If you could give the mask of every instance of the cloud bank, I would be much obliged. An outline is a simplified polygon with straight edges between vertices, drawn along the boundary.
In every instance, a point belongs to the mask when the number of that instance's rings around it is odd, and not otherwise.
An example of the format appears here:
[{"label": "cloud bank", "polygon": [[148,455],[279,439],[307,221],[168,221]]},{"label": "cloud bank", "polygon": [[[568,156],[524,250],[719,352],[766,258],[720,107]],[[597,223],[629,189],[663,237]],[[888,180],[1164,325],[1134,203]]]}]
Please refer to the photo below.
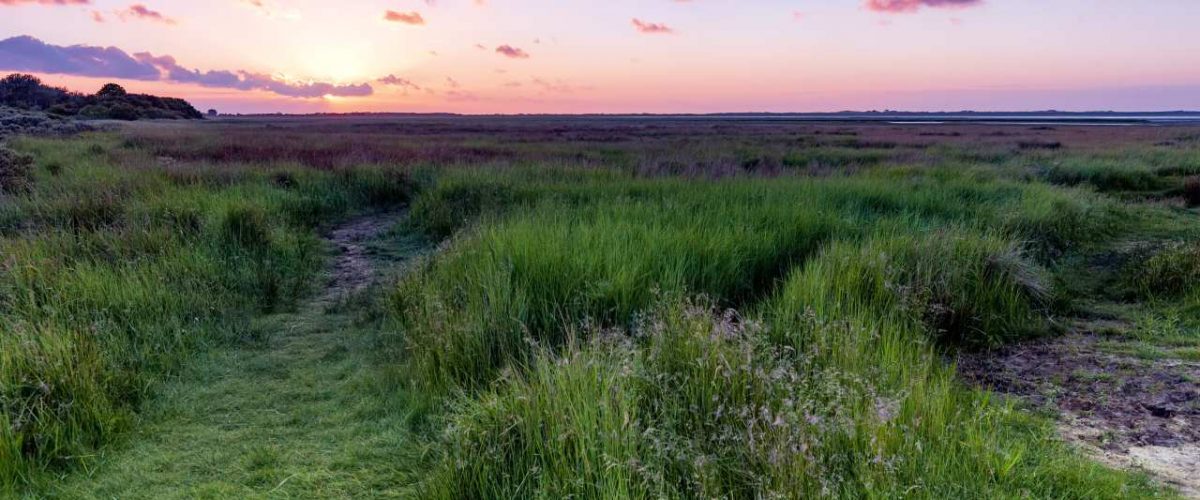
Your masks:
[{"label": "cloud bank", "polygon": [[203,72],[181,66],[170,55],[158,56],[143,52],[131,55],[118,48],[81,45],[63,46],[48,44],[29,36],[17,36],[0,41],[0,70],[139,80],[198,84],[207,87],[243,90],[260,90],[295,98],[318,98],[327,95],[352,97],[373,95],[373,89],[370,84],[345,85],[322,82],[286,82],[265,74],[243,71],[216,70]]}]

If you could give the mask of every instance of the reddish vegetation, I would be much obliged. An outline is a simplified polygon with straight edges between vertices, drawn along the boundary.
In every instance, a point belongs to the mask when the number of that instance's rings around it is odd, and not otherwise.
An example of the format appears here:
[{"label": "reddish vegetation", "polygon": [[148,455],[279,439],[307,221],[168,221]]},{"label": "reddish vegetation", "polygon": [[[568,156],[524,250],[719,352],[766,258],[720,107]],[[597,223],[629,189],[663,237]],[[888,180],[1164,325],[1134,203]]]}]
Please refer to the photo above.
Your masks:
[{"label": "reddish vegetation", "polygon": [[[207,135],[188,130],[189,141],[181,141],[177,130],[148,127],[135,133],[131,142],[152,148],[158,155],[183,160],[223,162],[261,162],[284,159],[324,168],[376,162],[394,164],[468,163],[517,164],[534,160],[583,165],[616,165],[648,173],[705,173],[719,176],[744,173],[772,175],[784,167],[800,167],[814,172],[900,161],[919,165],[955,160],[967,163],[992,162],[1028,155],[1048,154],[1056,150],[1091,153],[1116,152],[1134,147],[1173,148],[1183,138],[1200,135],[1200,128],[976,125],[913,125],[781,122],[718,120],[625,120],[609,118],[519,118],[513,117],[361,116],[347,117],[244,118],[211,125]],[[927,150],[933,146],[957,148],[956,154]],[[838,156],[817,152],[835,145]]]}]

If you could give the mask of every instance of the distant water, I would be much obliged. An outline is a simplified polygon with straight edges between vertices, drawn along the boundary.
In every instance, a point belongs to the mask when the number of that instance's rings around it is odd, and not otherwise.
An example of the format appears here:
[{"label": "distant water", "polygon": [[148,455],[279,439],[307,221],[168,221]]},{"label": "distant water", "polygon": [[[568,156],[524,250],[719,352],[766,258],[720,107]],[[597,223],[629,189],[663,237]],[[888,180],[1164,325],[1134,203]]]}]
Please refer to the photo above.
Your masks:
[{"label": "distant water", "polygon": [[1024,125],[1200,125],[1200,114],[1121,114],[1113,113],[1091,114],[1082,113],[1046,114],[894,114],[875,113],[866,114],[845,113],[841,114],[752,114],[657,116],[643,116],[639,118],[663,119],[758,121],[856,122],[873,122],[893,124],[921,124],[926,125],[959,123]]}]

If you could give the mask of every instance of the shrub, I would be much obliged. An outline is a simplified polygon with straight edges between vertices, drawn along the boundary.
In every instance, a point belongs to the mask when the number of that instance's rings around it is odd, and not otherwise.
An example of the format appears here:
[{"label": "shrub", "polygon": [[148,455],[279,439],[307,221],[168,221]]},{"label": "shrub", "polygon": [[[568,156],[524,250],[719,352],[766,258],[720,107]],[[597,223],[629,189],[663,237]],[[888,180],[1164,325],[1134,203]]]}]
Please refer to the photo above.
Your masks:
[{"label": "shrub", "polygon": [[1188,207],[1200,207],[1200,176],[1195,176],[1187,179],[1185,182],[1183,189],[1183,197]]},{"label": "shrub", "polygon": [[0,193],[17,194],[28,192],[32,186],[32,172],[33,158],[28,155],[0,146]]},{"label": "shrub", "polygon": [[126,90],[120,85],[113,83],[107,83],[96,93],[97,97],[106,98],[116,98],[125,97],[127,94]]}]

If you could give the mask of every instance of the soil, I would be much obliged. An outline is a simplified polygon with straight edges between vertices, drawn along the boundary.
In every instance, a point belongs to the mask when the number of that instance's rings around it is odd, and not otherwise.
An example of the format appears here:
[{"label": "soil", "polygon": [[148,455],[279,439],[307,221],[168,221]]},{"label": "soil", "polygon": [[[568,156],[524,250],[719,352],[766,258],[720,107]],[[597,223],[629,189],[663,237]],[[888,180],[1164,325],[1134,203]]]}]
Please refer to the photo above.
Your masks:
[{"label": "soil", "polygon": [[399,213],[386,212],[363,216],[345,223],[331,230],[327,236],[328,241],[337,248],[337,253],[331,267],[329,281],[325,289],[317,301],[325,302],[358,292],[370,285],[377,274],[368,243],[372,239],[377,238],[393,225],[403,216]]},{"label": "soil", "polygon": [[1019,345],[997,352],[961,355],[958,370],[968,381],[997,392],[1018,396],[1036,406],[1054,411],[1062,416],[1059,427],[1065,439],[1079,445],[1099,460],[1123,468],[1141,468],[1175,486],[1185,495],[1200,499],[1200,363],[1171,360],[1149,360],[1117,355],[1103,351],[1098,345],[1102,337],[1089,333],[1076,333],[1051,341]]}]

